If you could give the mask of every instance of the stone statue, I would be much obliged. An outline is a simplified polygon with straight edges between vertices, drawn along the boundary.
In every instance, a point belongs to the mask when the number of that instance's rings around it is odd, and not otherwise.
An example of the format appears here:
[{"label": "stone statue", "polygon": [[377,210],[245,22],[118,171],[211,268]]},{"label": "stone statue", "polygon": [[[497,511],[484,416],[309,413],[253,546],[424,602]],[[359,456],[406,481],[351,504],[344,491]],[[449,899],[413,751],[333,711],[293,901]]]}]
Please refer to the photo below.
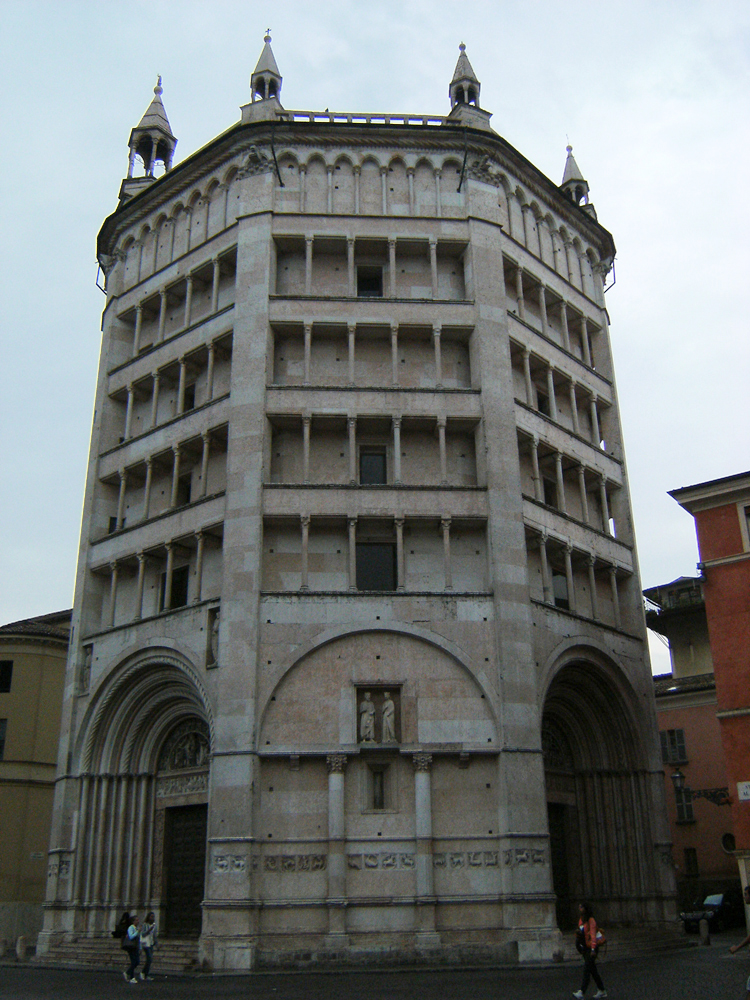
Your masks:
[{"label": "stone statue", "polygon": [[382,743],[396,743],[395,728],[395,706],[388,691],[385,691],[382,709]]},{"label": "stone statue", "polygon": [[219,637],[220,617],[220,612],[217,610],[214,617],[210,640],[210,644],[212,659],[212,663],[217,664],[218,662]]},{"label": "stone statue", "polygon": [[371,699],[370,692],[366,690],[364,698],[359,707],[359,715],[360,719],[359,732],[361,742],[374,742],[375,738],[374,726],[375,718],[375,706]]}]

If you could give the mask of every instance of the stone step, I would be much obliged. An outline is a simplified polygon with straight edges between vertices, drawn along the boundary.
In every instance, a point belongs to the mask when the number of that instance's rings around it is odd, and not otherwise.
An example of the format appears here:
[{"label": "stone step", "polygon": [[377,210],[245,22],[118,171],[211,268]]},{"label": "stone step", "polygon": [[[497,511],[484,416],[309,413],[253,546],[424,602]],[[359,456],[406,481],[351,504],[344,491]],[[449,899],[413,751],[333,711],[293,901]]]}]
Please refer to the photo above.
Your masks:
[{"label": "stone step", "polygon": [[[101,937],[73,937],[53,945],[45,955],[37,957],[35,961],[41,964],[60,964],[80,966],[93,966],[103,968],[118,968],[127,962],[127,955],[116,940],[108,935]],[[159,943],[154,955],[153,963],[154,969],[163,972],[180,972],[198,968],[198,940],[185,940],[163,939]]]}]

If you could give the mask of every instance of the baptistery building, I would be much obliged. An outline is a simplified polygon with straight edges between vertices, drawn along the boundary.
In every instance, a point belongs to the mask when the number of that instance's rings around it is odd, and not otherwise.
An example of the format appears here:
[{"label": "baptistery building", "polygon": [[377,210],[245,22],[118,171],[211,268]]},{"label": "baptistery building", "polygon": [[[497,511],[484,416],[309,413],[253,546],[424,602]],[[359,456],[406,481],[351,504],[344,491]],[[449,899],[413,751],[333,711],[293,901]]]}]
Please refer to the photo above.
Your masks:
[{"label": "baptistery building", "polygon": [[97,241],[106,294],[58,770],[41,953],[60,957],[111,946],[110,930],[123,910],[156,911],[163,940],[206,969],[250,969],[310,962],[539,960],[553,957],[584,896],[604,923],[656,928],[673,916],[674,883],[660,756],[605,300],[616,247],[589,200],[589,187],[569,148],[561,185],[553,182],[494,131],[480,101],[480,84],[461,44],[444,116],[289,111],[281,103],[282,79],[267,35],[239,123],[179,163],[159,81],[150,106],[130,137],[127,176]]}]

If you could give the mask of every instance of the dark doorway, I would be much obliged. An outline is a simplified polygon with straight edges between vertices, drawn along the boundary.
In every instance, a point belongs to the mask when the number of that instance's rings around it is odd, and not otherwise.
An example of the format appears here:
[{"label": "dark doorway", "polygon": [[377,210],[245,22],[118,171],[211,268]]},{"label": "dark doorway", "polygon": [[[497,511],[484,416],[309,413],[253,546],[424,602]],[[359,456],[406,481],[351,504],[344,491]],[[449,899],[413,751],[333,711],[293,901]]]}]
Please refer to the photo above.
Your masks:
[{"label": "dark doorway", "polygon": [[558,927],[562,930],[569,929],[574,926],[570,894],[570,881],[568,867],[568,855],[566,839],[566,806],[558,803],[548,803],[548,818],[550,838],[550,850],[552,870],[553,887],[556,897],[556,914]]},{"label": "dark doorway", "polygon": [[194,805],[166,809],[165,842],[166,905],[166,920],[165,935],[171,937],[192,937],[200,934],[202,917],[201,904],[204,894],[207,823],[207,805]]}]

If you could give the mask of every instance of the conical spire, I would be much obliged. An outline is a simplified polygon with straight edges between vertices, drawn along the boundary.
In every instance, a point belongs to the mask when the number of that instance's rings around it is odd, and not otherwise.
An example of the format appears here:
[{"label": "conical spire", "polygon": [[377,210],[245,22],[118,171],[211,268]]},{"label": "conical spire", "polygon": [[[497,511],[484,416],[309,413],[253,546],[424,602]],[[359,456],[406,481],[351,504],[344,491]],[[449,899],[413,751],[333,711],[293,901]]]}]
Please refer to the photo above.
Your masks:
[{"label": "conical spire", "polygon": [[268,29],[264,38],[264,46],[254,71],[251,77],[251,85],[252,101],[279,98],[282,83],[282,79],[271,46],[270,28]]},{"label": "conical spire", "polygon": [[581,207],[596,219],[595,207],[589,203],[589,186],[576,162],[572,152],[572,147],[569,143],[566,148],[567,156],[561,188],[574,204]]},{"label": "conical spire", "polygon": [[163,92],[162,77],[158,76],[157,83],[154,89],[154,97],[138,125],[131,132],[129,143],[130,154],[129,159],[128,178],[132,178],[136,159],[139,156],[144,165],[146,177],[153,178],[156,162],[163,162],[166,171],[170,170],[177,141],[171,129],[161,97]]},{"label": "conical spire", "polygon": [[459,104],[469,104],[479,107],[480,84],[466,54],[466,45],[462,42],[459,46],[460,53],[449,89],[449,94],[452,108]]},{"label": "conical spire", "polygon": [[162,84],[162,78],[159,74],[157,84],[154,89],[154,97],[137,127],[139,129],[150,129],[155,128],[160,129],[170,136],[173,135],[161,97],[163,91]]}]

